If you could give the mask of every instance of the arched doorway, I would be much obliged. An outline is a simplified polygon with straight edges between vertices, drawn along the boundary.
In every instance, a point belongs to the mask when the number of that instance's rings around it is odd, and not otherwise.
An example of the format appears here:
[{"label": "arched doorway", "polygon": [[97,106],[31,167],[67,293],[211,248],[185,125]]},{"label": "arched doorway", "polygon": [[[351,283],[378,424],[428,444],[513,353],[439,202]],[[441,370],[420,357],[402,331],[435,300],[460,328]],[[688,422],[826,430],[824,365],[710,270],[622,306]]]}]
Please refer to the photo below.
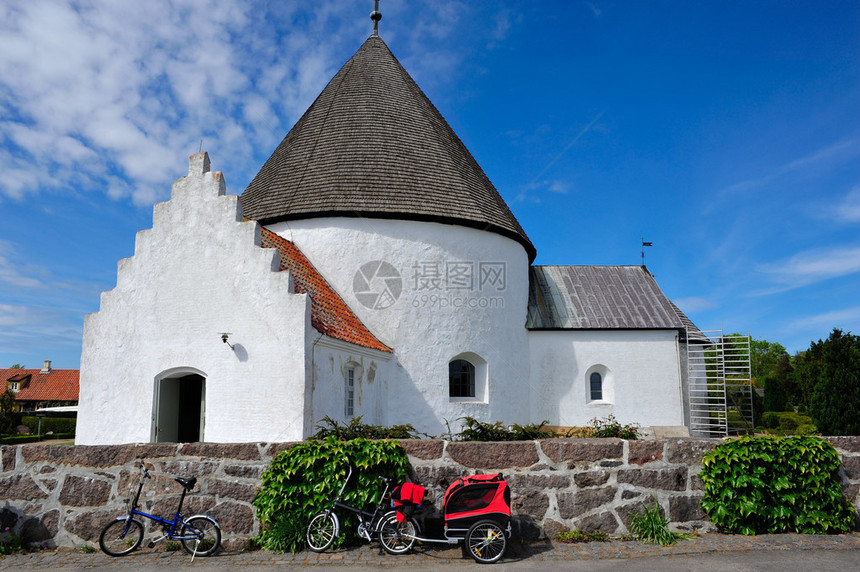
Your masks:
[{"label": "arched doorway", "polygon": [[182,443],[204,441],[205,407],[205,378],[201,372],[184,370],[162,375],[156,379],[153,418],[152,442],[177,442]]}]

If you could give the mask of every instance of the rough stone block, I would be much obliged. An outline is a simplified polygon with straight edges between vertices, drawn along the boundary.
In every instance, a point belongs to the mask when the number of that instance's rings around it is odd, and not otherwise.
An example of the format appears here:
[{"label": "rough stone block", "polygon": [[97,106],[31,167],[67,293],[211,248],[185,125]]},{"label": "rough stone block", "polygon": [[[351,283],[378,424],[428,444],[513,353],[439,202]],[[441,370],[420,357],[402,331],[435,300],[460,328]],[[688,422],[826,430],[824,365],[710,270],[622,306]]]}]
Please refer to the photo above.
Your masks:
[{"label": "rough stone block", "polygon": [[[641,501],[635,502],[625,505],[616,508],[616,513],[624,526],[628,531],[630,530],[631,522],[634,516],[645,513],[646,508],[653,510],[654,504],[654,499],[646,499]],[[663,514],[662,508],[660,512],[662,516]]]},{"label": "rough stone block", "polygon": [[850,453],[860,453],[860,436],[831,436],[822,438],[827,441],[839,451]]},{"label": "rough stone block", "polygon": [[517,495],[512,502],[512,512],[521,515],[526,515],[538,521],[543,519],[549,507],[549,499],[547,495],[542,492],[536,491],[531,491],[525,494]]},{"label": "rough stone block", "polygon": [[599,470],[595,471],[592,471],[574,474],[574,483],[579,487],[589,487],[602,485],[606,483],[610,476],[609,471],[603,470]]},{"label": "rough stone block", "polygon": [[260,448],[257,443],[188,443],[180,446],[179,451],[179,455],[221,459],[252,460],[261,460]]},{"label": "rough stone block", "polygon": [[[219,464],[214,461],[202,461],[186,459],[168,461],[163,464],[162,472],[167,474],[172,479],[176,477],[185,477],[183,478],[197,477],[199,482],[206,477],[212,476],[217,471]],[[181,487],[177,483],[176,487]]]},{"label": "rough stone block", "polygon": [[23,474],[13,474],[12,476],[0,478],[0,499],[6,500],[21,499],[31,500],[48,498],[46,494],[29,475]]},{"label": "rough stone block", "polygon": [[239,533],[237,534],[250,533],[252,530],[255,522],[253,511],[249,506],[230,502],[225,502],[217,505],[209,511],[209,514],[219,520],[224,534]]},{"label": "rough stone block", "polygon": [[563,518],[567,519],[576,517],[597,508],[611,503],[615,498],[618,488],[610,486],[598,489],[586,489],[578,491],[574,493],[562,493],[558,495],[558,503],[559,515]]},{"label": "rough stone block", "polygon": [[663,454],[665,442],[661,440],[655,441],[628,441],[628,464],[642,465],[663,460]]},{"label": "rough stone block", "polygon": [[175,443],[148,443],[146,444],[140,444],[136,446],[136,458],[148,461],[151,460],[165,458],[172,458],[176,457],[179,445]]},{"label": "rough stone block", "polygon": [[565,532],[569,530],[569,527],[565,526],[564,524],[553,519],[546,519],[543,524],[543,529],[546,537],[552,540],[561,532]]},{"label": "rough stone block", "polygon": [[667,458],[670,463],[675,463],[693,465],[701,465],[704,455],[714,450],[714,448],[723,442],[721,439],[688,439],[675,438],[668,439]]},{"label": "rough stone block", "polygon": [[615,533],[619,526],[616,517],[610,512],[601,512],[601,513],[583,518],[575,521],[578,529],[588,532],[601,532],[609,534]]},{"label": "rough stone block", "polygon": [[66,516],[63,527],[66,531],[88,542],[97,542],[101,531],[110,521],[120,516],[127,514],[127,510],[116,508],[111,510],[93,511],[86,511],[78,514],[70,518]]},{"label": "rough stone block", "polygon": [[87,506],[102,506],[106,504],[110,494],[111,486],[108,482],[87,477],[81,477],[70,475],[66,477],[59,495],[59,501],[61,505],[78,507]]},{"label": "rough stone block", "polygon": [[266,458],[273,459],[283,452],[286,451],[301,443],[299,442],[283,442],[281,443],[271,443],[263,447],[262,457]]},{"label": "rough stone block", "polygon": [[0,472],[15,471],[16,461],[17,447],[6,445],[0,445]]},{"label": "rough stone block", "polygon": [[860,480],[860,456],[851,456],[853,457],[843,456],[843,466],[846,476],[851,480]]},{"label": "rough stone block", "polygon": [[635,469],[619,470],[617,477],[618,483],[625,483],[644,488],[665,490],[680,491],[686,490],[687,476],[687,470],[684,466],[683,468],[660,469]]},{"label": "rough stone block", "polygon": [[559,489],[568,488],[571,483],[570,477],[566,474],[540,475],[521,473],[516,473],[504,476],[512,490],[537,489]]},{"label": "rough stone block", "polygon": [[19,535],[24,543],[34,543],[46,541],[51,539],[58,533],[59,514],[59,510],[52,510],[38,518],[27,518],[21,527]]},{"label": "rough stone block", "polygon": [[256,485],[225,480],[212,480],[207,485],[207,493],[218,495],[219,497],[246,502],[250,503],[255,498],[258,488]]},{"label": "rough stone block", "polygon": [[400,442],[407,455],[414,458],[424,460],[433,460],[442,458],[444,447],[444,441],[436,439],[432,440],[422,440],[412,439],[410,440],[401,440]]},{"label": "rough stone block", "polygon": [[542,451],[555,463],[570,461],[599,461],[605,459],[620,459],[623,454],[623,442],[619,439],[613,438],[609,439],[551,439],[538,441]]},{"label": "rough stone block", "polygon": [[249,479],[260,480],[267,466],[262,464],[260,465],[227,465],[223,467],[224,473],[229,476]]},{"label": "rough stone block", "polygon": [[701,502],[703,495],[696,495],[692,496],[678,496],[669,498],[669,520],[675,522],[684,522],[702,520],[707,520],[707,516],[702,507]]},{"label": "rough stone block", "polygon": [[449,457],[456,462],[466,467],[485,469],[507,469],[517,467],[529,467],[538,462],[537,448],[534,441],[523,441],[519,442],[471,442],[449,443],[446,450]]},{"label": "rough stone block", "polygon": [[21,445],[21,453],[24,461],[29,464],[44,461],[60,465],[75,465],[93,468],[106,468],[126,464],[134,459],[135,445],[105,446],[67,446],[63,447],[51,445]]}]

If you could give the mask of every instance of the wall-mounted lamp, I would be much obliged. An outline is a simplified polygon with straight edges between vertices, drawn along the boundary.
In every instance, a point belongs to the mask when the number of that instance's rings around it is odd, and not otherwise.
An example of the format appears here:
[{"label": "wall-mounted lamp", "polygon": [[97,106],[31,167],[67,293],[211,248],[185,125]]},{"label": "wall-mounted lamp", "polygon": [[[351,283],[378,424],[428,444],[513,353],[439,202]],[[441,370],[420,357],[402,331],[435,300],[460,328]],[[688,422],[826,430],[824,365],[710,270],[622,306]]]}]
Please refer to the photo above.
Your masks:
[{"label": "wall-mounted lamp", "polygon": [[221,334],[221,338],[222,342],[228,345],[231,349],[231,350],[234,349],[234,345],[229,343],[228,341],[230,333],[226,332],[222,333]]}]

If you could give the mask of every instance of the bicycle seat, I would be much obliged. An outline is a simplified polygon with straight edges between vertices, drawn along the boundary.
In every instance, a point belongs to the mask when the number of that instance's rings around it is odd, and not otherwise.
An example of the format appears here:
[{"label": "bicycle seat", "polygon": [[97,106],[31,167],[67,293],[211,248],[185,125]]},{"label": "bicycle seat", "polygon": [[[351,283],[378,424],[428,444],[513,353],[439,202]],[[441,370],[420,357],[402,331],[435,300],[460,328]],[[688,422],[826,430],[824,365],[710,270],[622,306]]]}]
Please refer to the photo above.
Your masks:
[{"label": "bicycle seat", "polygon": [[189,491],[193,489],[197,481],[196,477],[188,478],[180,478],[178,477],[174,480],[180,484]]}]

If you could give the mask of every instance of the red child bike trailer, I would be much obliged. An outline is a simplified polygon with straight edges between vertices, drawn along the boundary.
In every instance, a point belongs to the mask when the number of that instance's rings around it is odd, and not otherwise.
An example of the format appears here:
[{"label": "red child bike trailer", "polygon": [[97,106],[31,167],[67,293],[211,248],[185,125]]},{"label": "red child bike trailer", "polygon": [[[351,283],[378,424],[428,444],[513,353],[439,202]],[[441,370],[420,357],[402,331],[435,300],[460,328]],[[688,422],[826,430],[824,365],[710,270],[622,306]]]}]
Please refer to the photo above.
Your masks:
[{"label": "red child bike trailer", "polygon": [[[458,479],[448,486],[443,498],[444,538],[438,539],[420,537],[417,531],[415,541],[455,544],[461,542],[472,557],[479,563],[492,563],[498,561],[504,554],[511,531],[511,498],[510,489],[501,474],[468,476]],[[416,510],[420,510],[425,488],[411,483],[405,483],[393,489],[392,498],[399,522],[407,521],[412,522]]]}]

